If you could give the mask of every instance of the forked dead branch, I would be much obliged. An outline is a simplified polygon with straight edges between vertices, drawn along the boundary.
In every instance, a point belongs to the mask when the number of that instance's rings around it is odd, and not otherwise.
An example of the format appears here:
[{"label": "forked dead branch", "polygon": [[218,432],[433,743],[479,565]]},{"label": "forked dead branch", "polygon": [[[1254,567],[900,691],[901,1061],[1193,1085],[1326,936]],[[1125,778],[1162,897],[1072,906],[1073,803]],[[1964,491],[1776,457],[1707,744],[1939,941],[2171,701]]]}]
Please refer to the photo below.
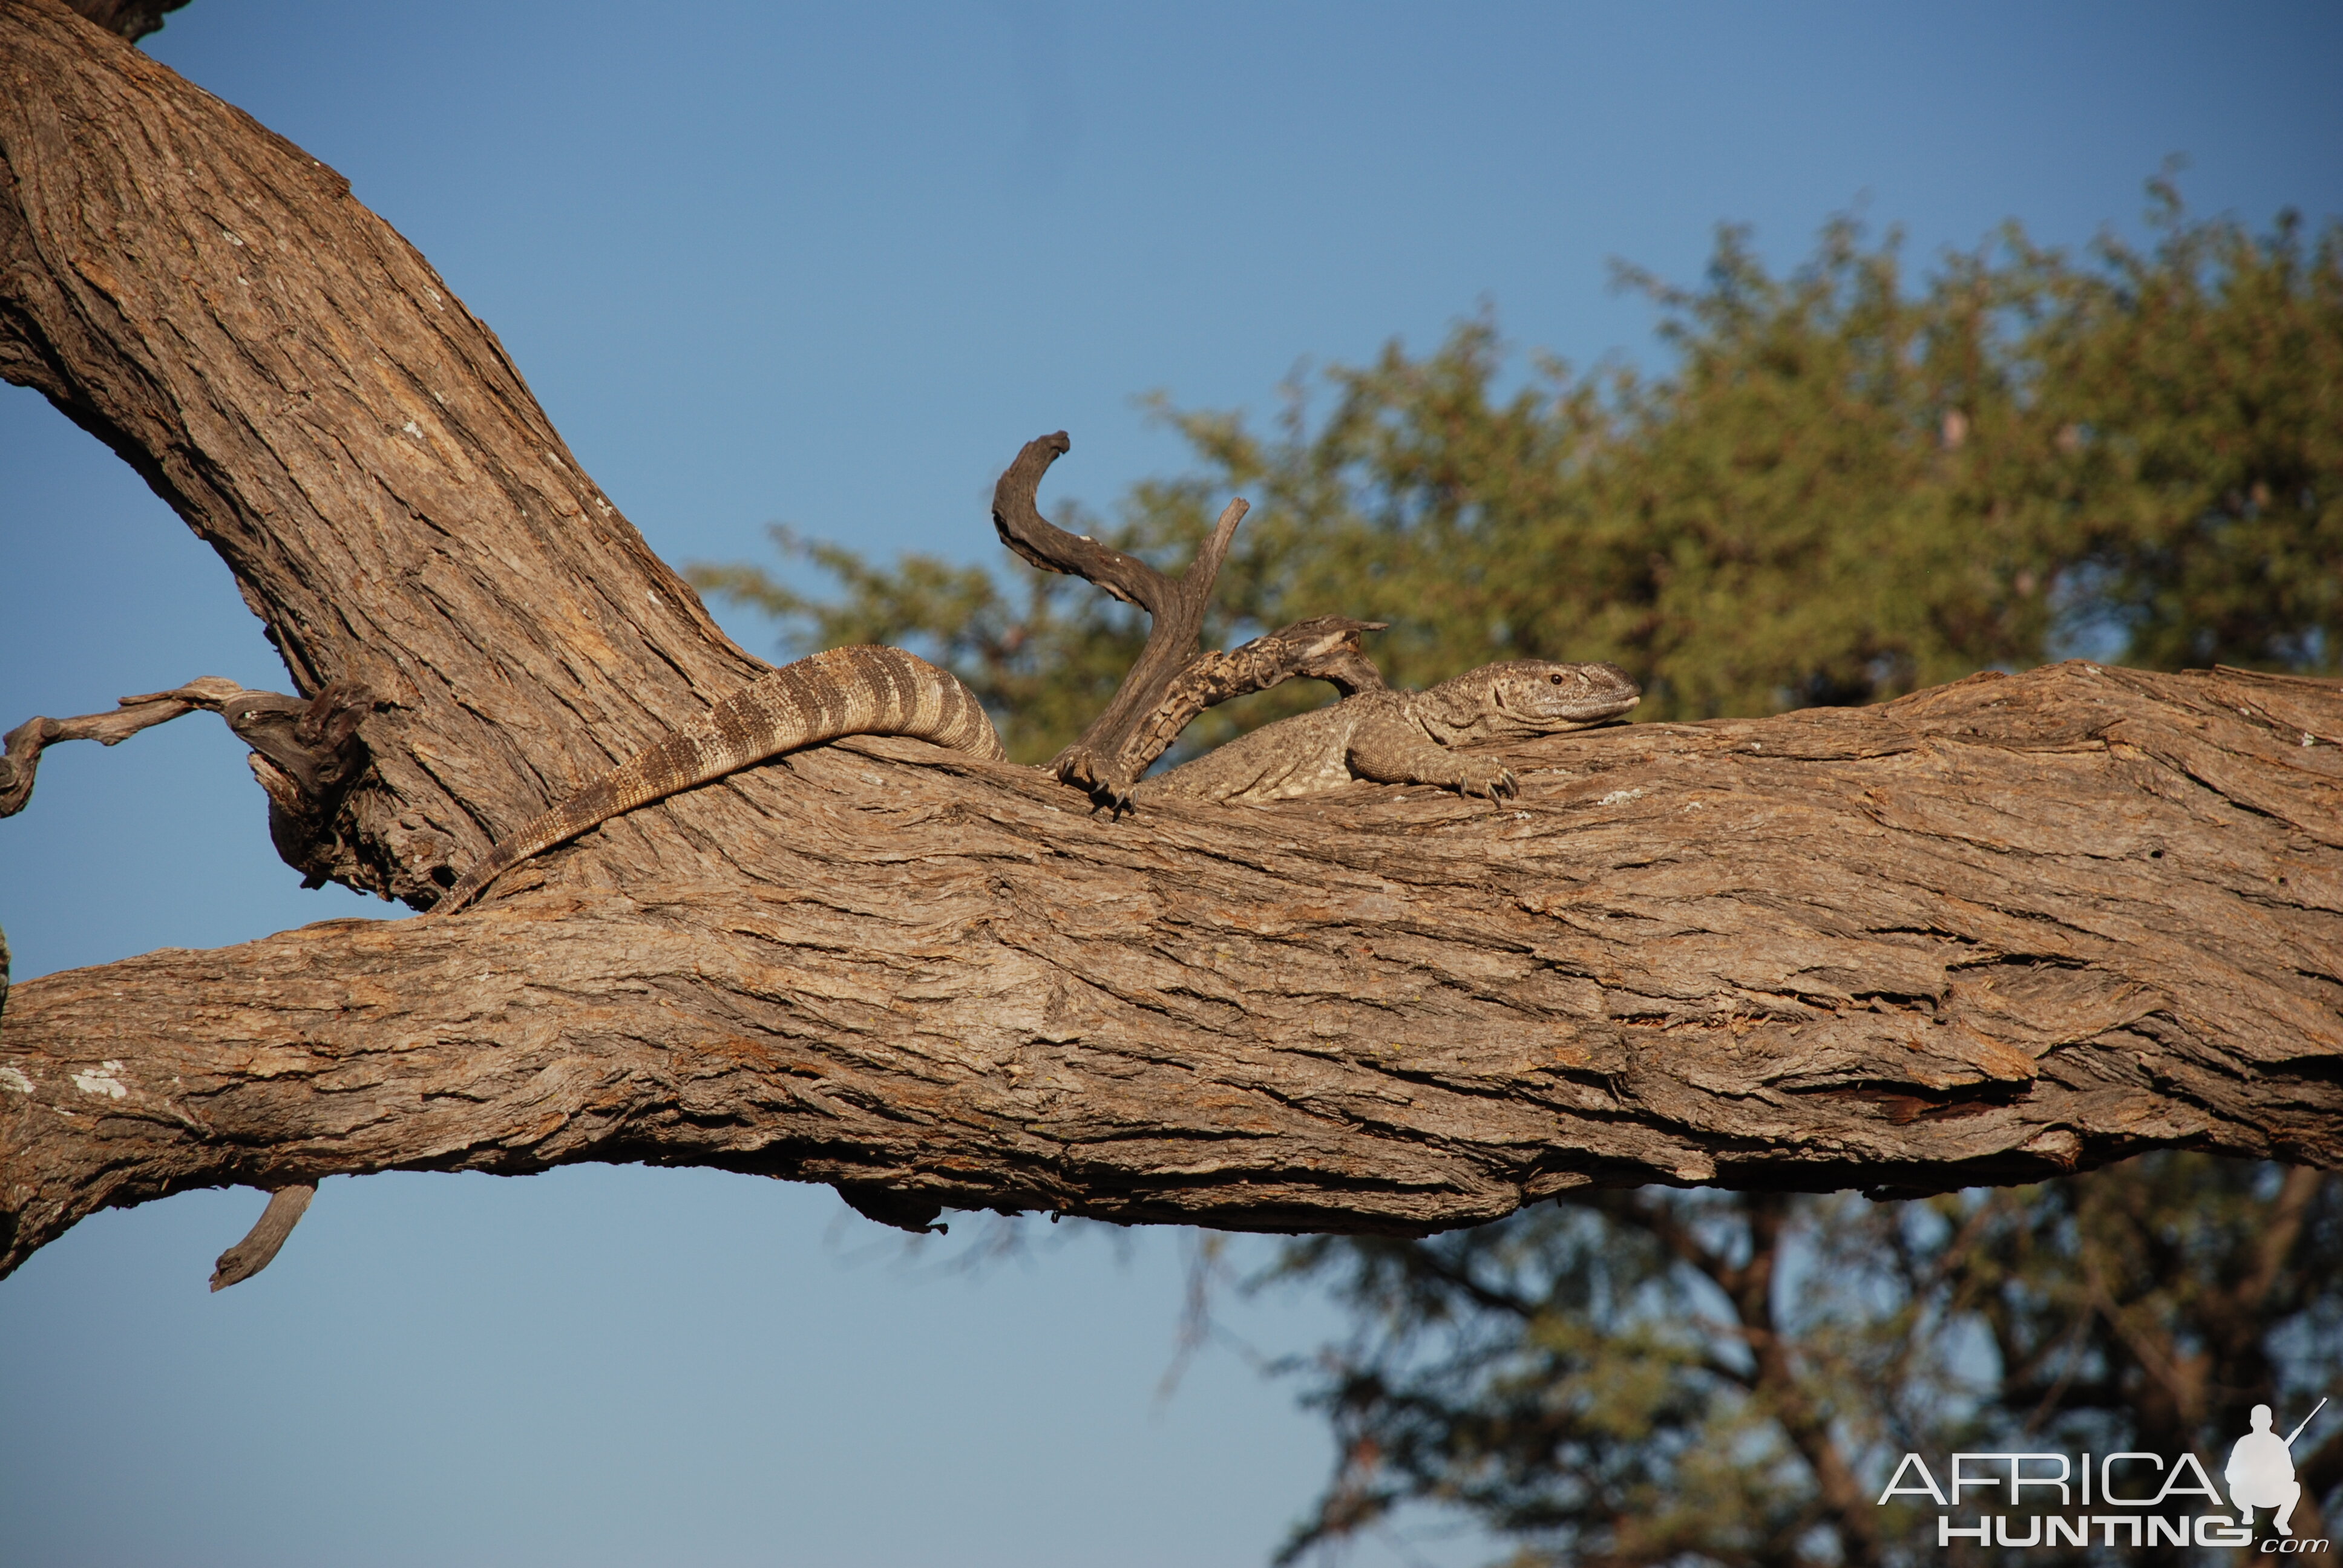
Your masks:
[{"label": "forked dead branch", "polygon": [[[1918,1190],[2026,1179],[2176,1144],[2343,1166],[2343,699],[2335,684],[2221,671],[2164,677],[2078,664],[1961,682],[1879,707],[1690,725],[1631,725],[1473,750],[1520,783],[1503,809],[1437,788],[1363,785],[1255,808],[1167,801],[1117,817],[1061,783],[1118,801],[1195,705],[1282,669],[1373,688],[1351,622],[1288,628],[1273,647],[1199,655],[1201,594],[1041,524],[1025,484],[995,521],[1046,566],[1081,557],[1159,619],[1147,656],[1054,776],[898,738],[816,746],[628,813],[507,873],[490,900],[452,920],[328,922],[218,951],[166,950],[18,984],[0,1021],[0,1270],[97,1210],[227,1182],[276,1191],[391,1168],[528,1172],[581,1161],[696,1164],[836,1185],[868,1212],[915,1225],[946,1207],[1029,1209],[1253,1229],[1425,1231],[1485,1220],[1586,1181]],[[0,367],[122,454],[224,559],[287,660],[294,761],[253,744],[298,790],[301,872],[427,907],[500,840],[762,674],[582,471],[485,326],[334,173],[52,0],[0,0]]]},{"label": "forked dead branch", "polygon": [[997,483],[991,518],[1001,542],[1033,566],[1085,578],[1151,617],[1147,644],[1106,708],[1049,766],[1059,779],[1086,791],[1098,803],[1119,810],[1130,804],[1133,785],[1204,708],[1302,676],[1328,680],[1346,698],[1386,684],[1358,639],[1385,624],[1327,616],[1295,623],[1229,652],[1199,653],[1200,632],[1220,569],[1248,505],[1232,499],[1182,577],[1172,579],[1144,561],[1058,528],[1041,516],[1036,500],[1041,477],[1071,443],[1063,430],[1027,443]]}]

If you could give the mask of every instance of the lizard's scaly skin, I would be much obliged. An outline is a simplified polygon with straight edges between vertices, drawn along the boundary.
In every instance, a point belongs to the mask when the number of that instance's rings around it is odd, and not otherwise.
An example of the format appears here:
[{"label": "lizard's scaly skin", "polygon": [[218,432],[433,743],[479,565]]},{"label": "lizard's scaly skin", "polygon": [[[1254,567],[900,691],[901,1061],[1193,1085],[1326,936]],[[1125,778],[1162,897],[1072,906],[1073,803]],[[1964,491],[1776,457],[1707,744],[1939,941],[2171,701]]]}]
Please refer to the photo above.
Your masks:
[{"label": "lizard's scaly skin", "polygon": [[614,817],[756,764],[788,750],[862,733],[919,738],[987,760],[1004,760],[1003,745],[978,699],[950,673],[900,649],[871,645],[830,649],[769,672],[717,704],[703,719],[676,730],[500,841],[433,907],[435,915],[460,910],[506,870]]},{"label": "lizard's scaly skin", "polygon": [[1419,693],[1382,690],[1359,693],[1333,705],[1266,726],[1136,788],[1137,801],[1173,799],[1254,803],[1320,793],[1357,781],[1432,784],[1495,799],[1514,792],[1513,773],[1493,762],[1448,749],[1470,742],[1524,739],[1590,727],[1624,714],[1638,704],[1641,689],[1616,665],[1515,660],[1486,665]]}]

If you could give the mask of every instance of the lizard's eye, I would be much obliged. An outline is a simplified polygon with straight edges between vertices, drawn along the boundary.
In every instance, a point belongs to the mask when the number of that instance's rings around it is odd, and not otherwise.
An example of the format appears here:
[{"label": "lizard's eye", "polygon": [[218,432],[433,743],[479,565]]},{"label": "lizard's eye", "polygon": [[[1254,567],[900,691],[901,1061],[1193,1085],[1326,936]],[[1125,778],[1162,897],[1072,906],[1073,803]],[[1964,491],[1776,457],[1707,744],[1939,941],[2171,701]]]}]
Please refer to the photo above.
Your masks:
[{"label": "lizard's eye", "polygon": [[1550,675],[1550,679],[1553,684],[1559,685],[1564,683],[1564,678],[1559,672]]}]

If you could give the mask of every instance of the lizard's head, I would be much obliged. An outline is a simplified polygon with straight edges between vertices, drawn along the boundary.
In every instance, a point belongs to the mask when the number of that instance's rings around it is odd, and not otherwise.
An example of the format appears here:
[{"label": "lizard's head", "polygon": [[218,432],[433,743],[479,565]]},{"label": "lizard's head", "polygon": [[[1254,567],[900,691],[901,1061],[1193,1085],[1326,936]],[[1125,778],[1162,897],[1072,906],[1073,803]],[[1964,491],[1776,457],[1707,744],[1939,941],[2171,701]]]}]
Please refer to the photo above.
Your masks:
[{"label": "lizard's head", "polygon": [[1640,689],[1618,666],[1608,663],[1561,663],[1538,660],[1512,660],[1485,665],[1433,689],[1425,696],[1438,699],[1443,714],[1457,729],[1460,740],[1516,739],[1582,729],[1615,719],[1634,709],[1640,700]]}]

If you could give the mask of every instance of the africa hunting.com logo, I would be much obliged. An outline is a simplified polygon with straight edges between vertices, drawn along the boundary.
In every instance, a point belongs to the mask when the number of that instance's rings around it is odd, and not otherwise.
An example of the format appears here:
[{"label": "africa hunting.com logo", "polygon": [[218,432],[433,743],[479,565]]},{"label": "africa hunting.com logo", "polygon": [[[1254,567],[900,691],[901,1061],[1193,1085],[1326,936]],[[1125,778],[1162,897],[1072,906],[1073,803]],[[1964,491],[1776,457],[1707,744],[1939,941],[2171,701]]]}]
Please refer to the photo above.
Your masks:
[{"label": "africa hunting.com logo", "polygon": [[[2126,1547],[2231,1547],[2287,1555],[2328,1553],[2328,1539],[2296,1537],[2290,1521],[2303,1492],[2294,1468],[2292,1445],[2328,1402],[2324,1400],[2283,1438],[2274,1431],[2270,1406],[2254,1406],[2248,1432],[2235,1442],[2223,1473],[2229,1512],[2197,1512],[2188,1500],[2202,1496],[2213,1510],[2223,1508],[2223,1496],[2193,1452],[2168,1462],[2163,1455],[2132,1451],[2094,1457],[2054,1452],[1955,1452],[1943,1487],[1920,1454],[1907,1452],[1876,1503],[1883,1507],[1896,1496],[1927,1497],[1938,1504],[1937,1545],[1971,1543],[1992,1547],[2088,1546]],[[1998,1502],[2006,1486],[2009,1513],[1961,1513],[1967,1490],[1990,1489],[1978,1506]],[[2268,1532],[2258,1538],[2256,1513],[2267,1513]]]}]

